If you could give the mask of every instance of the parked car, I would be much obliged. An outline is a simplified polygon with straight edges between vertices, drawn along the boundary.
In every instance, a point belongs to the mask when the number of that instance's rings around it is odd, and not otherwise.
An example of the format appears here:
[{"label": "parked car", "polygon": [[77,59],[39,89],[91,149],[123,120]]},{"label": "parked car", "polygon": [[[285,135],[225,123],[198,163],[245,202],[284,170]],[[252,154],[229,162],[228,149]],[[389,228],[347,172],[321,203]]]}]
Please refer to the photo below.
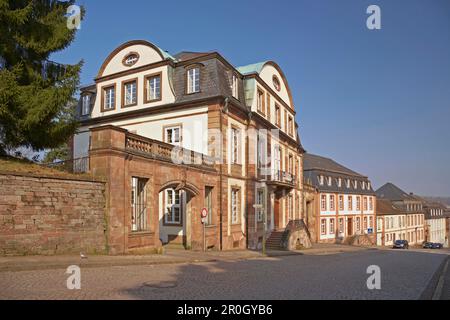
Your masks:
[{"label": "parked car", "polygon": [[428,249],[442,249],[443,247],[444,246],[440,243],[426,242],[424,242],[422,246],[423,248]]},{"label": "parked car", "polygon": [[425,242],[422,244],[422,248],[427,249],[432,249],[433,247],[433,243],[431,242]]},{"label": "parked car", "polygon": [[432,243],[432,249],[441,249],[443,248],[443,244],[439,243]]},{"label": "parked car", "polygon": [[407,240],[397,240],[394,242],[393,249],[409,249],[409,244]]}]

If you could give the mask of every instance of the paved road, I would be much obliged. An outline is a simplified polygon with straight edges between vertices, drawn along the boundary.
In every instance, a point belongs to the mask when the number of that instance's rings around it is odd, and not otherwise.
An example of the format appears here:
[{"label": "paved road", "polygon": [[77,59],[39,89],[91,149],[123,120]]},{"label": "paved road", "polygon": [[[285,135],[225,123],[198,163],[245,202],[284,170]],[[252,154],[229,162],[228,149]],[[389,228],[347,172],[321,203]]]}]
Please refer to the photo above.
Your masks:
[{"label": "paved road", "polygon": [[[0,299],[418,299],[447,255],[408,251],[370,250],[329,255],[313,256],[304,255],[254,259],[242,261],[225,261],[204,263],[163,265],[86,268],[81,270],[81,290],[67,290],[66,285],[67,276],[64,269],[9,272],[0,272]],[[378,265],[381,269],[381,290],[368,290],[366,284],[367,277],[366,270],[369,265]]]}]

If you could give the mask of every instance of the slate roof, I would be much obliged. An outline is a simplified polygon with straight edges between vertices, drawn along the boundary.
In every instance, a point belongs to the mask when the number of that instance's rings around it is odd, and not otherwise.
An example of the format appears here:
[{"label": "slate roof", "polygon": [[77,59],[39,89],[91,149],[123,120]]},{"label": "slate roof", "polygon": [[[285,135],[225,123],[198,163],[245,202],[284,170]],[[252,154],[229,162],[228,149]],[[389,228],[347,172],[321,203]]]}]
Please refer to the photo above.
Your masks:
[{"label": "slate roof", "polygon": [[[329,158],[324,157],[308,153],[304,153],[304,176],[305,182],[312,185],[322,192],[331,192],[353,194],[359,194],[374,195],[374,193],[371,184],[369,188],[362,189],[362,185],[363,181],[367,187],[370,180],[365,176],[360,174],[340,164]],[[320,184],[319,180],[321,175],[323,175],[325,180],[323,184]],[[331,176],[331,185],[329,185],[326,180]],[[346,180],[350,178],[350,184],[347,188]],[[356,189],[354,186],[355,179],[357,183]],[[341,179],[341,185],[338,184],[339,178]]]},{"label": "slate roof", "polygon": [[385,199],[381,199],[377,198],[377,215],[395,215],[402,214],[403,212],[400,208],[396,207],[391,201]]},{"label": "slate roof", "polygon": [[366,178],[366,177],[341,165],[333,160],[329,158],[324,157],[308,153],[305,153],[304,158],[304,170],[320,170],[333,172],[351,176]]},{"label": "slate roof", "polygon": [[389,182],[384,185],[377,190],[376,191],[377,197],[383,199],[387,199],[393,201],[401,201],[405,200],[416,201],[422,201],[424,200],[419,200],[415,197],[407,193],[392,183]]},{"label": "slate roof", "polygon": [[179,62],[193,59],[207,55],[211,53],[212,52],[197,52],[187,51],[183,51],[174,55],[174,59],[175,59]]}]

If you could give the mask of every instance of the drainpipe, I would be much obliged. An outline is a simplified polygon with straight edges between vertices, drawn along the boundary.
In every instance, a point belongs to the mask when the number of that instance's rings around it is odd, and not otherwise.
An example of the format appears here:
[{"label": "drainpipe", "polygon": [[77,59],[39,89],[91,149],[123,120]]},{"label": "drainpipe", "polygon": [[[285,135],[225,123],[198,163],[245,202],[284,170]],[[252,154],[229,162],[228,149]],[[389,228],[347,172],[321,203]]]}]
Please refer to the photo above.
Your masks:
[{"label": "drainpipe", "polygon": [[220,163],[219,184],[220,184],[219,189],[220,202],[219,211],[220,219],[219,226],[220,235],[219,244],[220,242],[219,248],[221,252],[223,249],[223,210],[222,202],[223,196],[223,183],[222,185],[223,179],[223,148],[223,122],[222,113],[227,112],[229,101],[229,97],[225,97],[223,105],[224,106],[220,108],[220,120],[219,122],[221,138],[221,156],[222,158]]}]

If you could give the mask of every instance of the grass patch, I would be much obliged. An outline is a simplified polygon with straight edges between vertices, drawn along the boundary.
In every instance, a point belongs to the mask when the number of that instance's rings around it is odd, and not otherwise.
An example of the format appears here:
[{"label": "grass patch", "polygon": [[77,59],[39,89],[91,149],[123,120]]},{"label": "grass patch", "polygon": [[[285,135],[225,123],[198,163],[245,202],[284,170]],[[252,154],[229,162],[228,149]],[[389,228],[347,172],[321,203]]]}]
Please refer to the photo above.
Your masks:
[{"label": "grass patch", "polygon": [[17,173],[38,175],[42,175],[55,177],[68,178],[90,178],[90,175],[88,173],[76,174],[52,168],[37,164],[29,160],[25,159],[21,159],[8,156],[9,157],[0,157],[0,173],[3,172]]}]

